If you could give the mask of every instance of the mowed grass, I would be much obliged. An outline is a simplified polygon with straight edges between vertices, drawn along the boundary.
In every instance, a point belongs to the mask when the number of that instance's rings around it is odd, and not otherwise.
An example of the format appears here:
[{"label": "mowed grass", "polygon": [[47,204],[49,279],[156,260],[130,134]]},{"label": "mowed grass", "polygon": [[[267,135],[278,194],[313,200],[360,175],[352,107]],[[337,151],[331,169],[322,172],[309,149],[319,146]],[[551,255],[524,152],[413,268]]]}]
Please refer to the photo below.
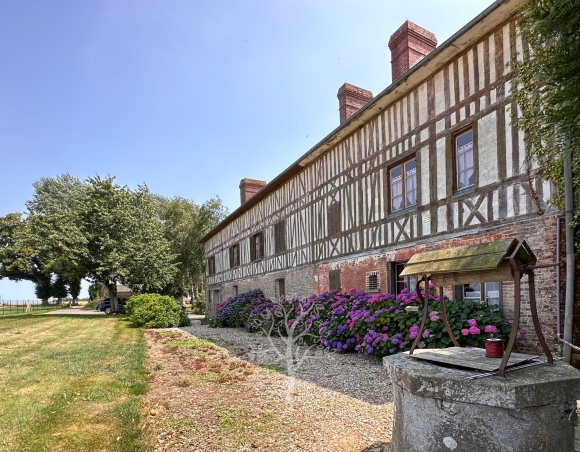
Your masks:
[{"label": "mowed grass", "polygon": [[147,451],[147,445],[141,430],[140,397],[147,389],[147,374],[145,368],[145,348],[142,329],[129,328],[125,321],[109,317],[28,316],[0,319],[0,451],[136,451]]}]

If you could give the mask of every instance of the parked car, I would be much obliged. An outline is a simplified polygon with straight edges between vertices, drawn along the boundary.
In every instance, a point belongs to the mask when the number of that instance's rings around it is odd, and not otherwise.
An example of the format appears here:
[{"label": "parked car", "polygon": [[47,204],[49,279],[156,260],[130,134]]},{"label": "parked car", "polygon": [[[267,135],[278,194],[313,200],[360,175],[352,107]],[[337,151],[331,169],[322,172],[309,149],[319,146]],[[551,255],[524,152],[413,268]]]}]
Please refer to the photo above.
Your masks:
[{"label": "parked car", "polygon": [[[96,308],[97,311],[105,312],[105,314],[109,314],[113,313],[111,305],[110,298],[104,298],[97,303]],[[129,298],[118,298],[117,300],[118,304],[119,312],[124,313],[125,305]]]}]

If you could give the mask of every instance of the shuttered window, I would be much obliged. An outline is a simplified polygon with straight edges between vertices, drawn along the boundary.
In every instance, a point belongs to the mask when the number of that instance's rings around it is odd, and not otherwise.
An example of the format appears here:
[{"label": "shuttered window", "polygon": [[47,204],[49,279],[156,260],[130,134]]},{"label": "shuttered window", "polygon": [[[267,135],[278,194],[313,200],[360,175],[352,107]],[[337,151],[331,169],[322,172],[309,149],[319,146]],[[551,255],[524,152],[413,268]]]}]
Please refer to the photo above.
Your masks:
[{"label": "shuttered window", "polygon": [[277,254],[286,251],[286,244],[285,223],[285,219],[274,224],[274,230],[275,252]]},{"label": "shuttered window", "polygon": [[373,271],[371,272],[367,272],[366,275],[366,291],[369,292],[376,292],[380,291],[380,286],[379,271]]},{"label": "shuttered window", "polygon": [[229,252],[230,268],[234,268],[239,266],[240,265],[239,244],[235,244],[229,248]]},{"label": "shuttered window", "polygon": [[329,273],[330,290],[334,290],[339,291],[341,290],[341,285],[340,270],[331,270]]},{"label": "shuttered window", "polygon": [[285,283],[285,279],[281,278],[276,280],[276,292],[278,297],[280,301],[284,300],[286,296]]},{"label": "shuttered window", "polygon": [[341,224],[341,202],[336,202],[328,206],[327,216],[328,226],[328,235],[332,236],[333,235],[340,233],[342,229]]},{"label": "shuttered window", "polygon": [[250,257],[251,261],[261,260],[264,256],[264,247],[263,232],[254,235],[250,237]]},{"label": "shuttered window", "polygon": [[212,256],[207,259],[207,260],[208,275],[210,276],[215,275],[215,258],[216,257]]}]

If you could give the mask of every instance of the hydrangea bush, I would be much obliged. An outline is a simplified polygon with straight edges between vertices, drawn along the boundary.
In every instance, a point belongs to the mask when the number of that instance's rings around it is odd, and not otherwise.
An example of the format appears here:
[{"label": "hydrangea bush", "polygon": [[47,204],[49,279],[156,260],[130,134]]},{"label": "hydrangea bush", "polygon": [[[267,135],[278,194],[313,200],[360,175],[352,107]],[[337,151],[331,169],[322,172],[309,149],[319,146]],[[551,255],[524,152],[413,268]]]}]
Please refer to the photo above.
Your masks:
[{"label": "hydrangea bush", "polygon": [[[309,343],[316,343],[335,352],[357,352],[365,355],[381,357],[410,349],[417,336],[423,313],[404,310],[408,306],[421,306],[419,294],[405,290],[397,296],[388,293],[370,294],[352,289],[347,292],[330,291],[300,300],[295,298],[278,302],[265,298],[261,291],[256,290],[233,297],[218,305],[217,318],[212,322],[212,326],[229,327],[244,327],[249,331],[264,331],[268,334],[300,336],[300,340]],[[511,330],[510,321],[484,302],[475,303],[471,301],[452,301],[444,299],[445,308],[450,326],[460,346],[483,347],[486,337],[497,337],[507,340]],[[430,300],[426,324],[418,345],[421,348],[445,348],[453,345],[448,335],[440,312],[441,308],[434,286],[430,284],[428,296]]]}]

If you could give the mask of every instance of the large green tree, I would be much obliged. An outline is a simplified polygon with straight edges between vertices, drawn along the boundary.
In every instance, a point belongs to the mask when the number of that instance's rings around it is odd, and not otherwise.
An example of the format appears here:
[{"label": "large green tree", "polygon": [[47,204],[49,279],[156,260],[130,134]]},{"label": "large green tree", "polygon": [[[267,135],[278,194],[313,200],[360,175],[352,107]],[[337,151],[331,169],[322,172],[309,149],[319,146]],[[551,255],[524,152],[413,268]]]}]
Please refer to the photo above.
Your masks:
[{"label": "large green tree", "polygon": [[211,199],[203,204],[199,205],[188,199],[176,197],[170,199],[158,196],[159,215],[165,226],[165,236],[170,243],[172,252],[175,256],[174,263],[177,269],[177,273],[171,283],[164,290],[167,294],[175,296],[190,295],[194,298],[202,298],[204,293],[205,279],[204,246],[198,242],[205,234],[227,216],[227,210],[218,197]]},{"label": "large green tree", "polygon": [[[531,0],[524,9],[517,25],[526,43],[524,60],[515,64],[516,79],[514,85],[513,94],[522,112],[516,123],[519,128],[525,131],[526,143],[532,157],[539,161],[543,170],[543,176],[555,183],[558,188],[558,194],[554,201],[562,211],[564,206],[563,152],[570,152],[572,159],[575,212],[575,221],[580,221],[580,211],[577,207],[578,197],[580,190],[580,2],[576,0]],[[565,139],[570,138],[570,147],[566,150]]]},{"label": "large green tree", "polygon": [[158,290],[170,283],[175,273],[175,269],[169,241],[164,237],[164,226],[157,213],[157,202],[146,186],[140,186],[135,190],[116,184],[113,177],[103,178],[96,176],[85,181],[82,194],[74,205],[55,210],[47,214],[31,215],[36,235],[43,237],[43,244],[46,255],[50,256],[50,264],[56,269],[64,268],[63,263],[81,274],[94,283],[102,283],[107,287],[113,310],[117,310],[116,284],[120,283],[143,291]]},{"label": "large green tree", "polygon": [[7,278],[14,281],[29,281],[35,283],[37,296],[42,299],[42,304],[48,304],[48,300],[51,294],[51,272],[45,260],[41,255],[40,242],[31,232],[31,223],[19,213],[12,213],[0,218],[0,278]]}]

